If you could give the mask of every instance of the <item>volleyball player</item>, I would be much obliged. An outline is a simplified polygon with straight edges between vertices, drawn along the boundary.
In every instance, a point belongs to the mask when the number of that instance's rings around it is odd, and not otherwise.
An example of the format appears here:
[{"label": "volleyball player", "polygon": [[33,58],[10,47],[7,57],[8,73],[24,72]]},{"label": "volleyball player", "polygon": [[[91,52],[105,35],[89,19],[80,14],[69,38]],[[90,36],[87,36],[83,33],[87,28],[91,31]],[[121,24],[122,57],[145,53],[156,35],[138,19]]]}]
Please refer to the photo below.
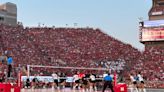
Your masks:
[{"label": "volleyball player", "polygon": [[141,74],[141,72],[139,72],[137,76],[139,80],[139,92],[146,92],[146,89],[144,87],[144,80]]},{"label": "volleyball player", "polygon": [[82,87],[83,83],[82,78],[86,75],[82,72],[78,72],[79,81],[80,83],[79,84],[79,88],[77,89],[80,89]]},{"label": "volleyball player", "polygon": [[85,92],[89,91],[89,74],[84,74],[84,76],[82,78],[82,84],[83,92]]},{"label": "volleyball player", "polygon": [[79,72],[76,72],[74,76],[73,74],[73,83],[74,81],[73,85],[73,89],[76,89],[76,87],[81,88],[79,86],[80,82],[79,75],[78,77]]},{"label": "volleyball player", "polygon": [[137,80],[136,80],[134,75],[131,73],[129,76],[131,81],[132,87],[132,91],[131,92],[133,92],[135,90],[137,92],[138,92],[137,85]]},{"label": "volleyball player", "polygon": [[37,76],[35,73],[33,80],[32,78],[32,88],[36,88],[37,86],[38,81]]},{"label": "volleyball player", "polygon": [[58,76],[56,72],[55,71],[52,75],[53,81],[52,85],[52,89],[54,89],[55,86],[58,90],[59,89],[58,82]]},{"label": "volleyball player", "polygon": [[65,88],[66,82],[66,77],[65,73],[60,73],[59,76],[59,81],[60,79],[59,84],[63,87],[61,88]]},{"label": "volleyball player", "polygon": [[96,85],[96,76],[94,74],[90,74],[90,88],[91,92],[94,88],[94,90],[97,90],[95,83]]}]

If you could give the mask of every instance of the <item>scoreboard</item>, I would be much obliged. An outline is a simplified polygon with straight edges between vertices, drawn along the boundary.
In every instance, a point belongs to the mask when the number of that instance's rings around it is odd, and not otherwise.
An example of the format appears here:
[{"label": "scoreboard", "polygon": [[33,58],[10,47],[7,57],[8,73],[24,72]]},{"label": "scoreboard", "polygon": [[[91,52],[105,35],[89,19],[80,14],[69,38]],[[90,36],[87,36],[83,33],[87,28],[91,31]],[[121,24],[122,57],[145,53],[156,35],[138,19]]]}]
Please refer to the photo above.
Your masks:
[{"label": "scoreboard", "polygon": [[164,20],[158,20],[154,21],[148,21],[140,22],[140,40],[141,42],[150,41],[164,41]]},{"label": "scoreboard", "polygon": [[141,28],[140,33],[140,41],[164,41],[164,28]]}]

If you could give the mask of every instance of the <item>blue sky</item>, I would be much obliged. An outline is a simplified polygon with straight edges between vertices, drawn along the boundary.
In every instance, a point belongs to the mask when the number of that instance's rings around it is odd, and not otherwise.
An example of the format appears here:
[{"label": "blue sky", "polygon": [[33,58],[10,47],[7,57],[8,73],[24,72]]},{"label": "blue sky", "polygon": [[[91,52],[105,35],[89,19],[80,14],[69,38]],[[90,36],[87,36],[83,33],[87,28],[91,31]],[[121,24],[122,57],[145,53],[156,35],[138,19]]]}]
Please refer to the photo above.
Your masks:
[{"label": "blue sky", "polygon": [[77,27],[85,27],[87,26],[101,29],[105,32],[111,36],[116,38],[126,43],[128,43],[137,48],[142,50],[144,48],[142,44],[139,41],[139,37],[138,24],[140,16],[141,18],[142,16],[143,20],[148,20],[148,12],[151,7],[152,3],[151,0],[0,0],[1,3],[10,2],[17,4],[18,12],[18,21],[22,21],[25,26],[37,26],[39,22],[40,23],[49,26],[66,27],[66,23],[70,27],[74,27],[74,23],[77,23]]}]

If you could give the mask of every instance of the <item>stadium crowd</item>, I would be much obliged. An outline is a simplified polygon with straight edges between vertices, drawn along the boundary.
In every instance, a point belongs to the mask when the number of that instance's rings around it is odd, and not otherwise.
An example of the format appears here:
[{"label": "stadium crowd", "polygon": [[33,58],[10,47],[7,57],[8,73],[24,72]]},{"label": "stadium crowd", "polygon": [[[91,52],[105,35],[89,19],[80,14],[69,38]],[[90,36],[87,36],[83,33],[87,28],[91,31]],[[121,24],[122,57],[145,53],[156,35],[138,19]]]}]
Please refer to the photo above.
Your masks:
[{"label": "stadium crowd", "polygon": [[[0,52],[2,52],[2,55],[8,55],[8,54],[12,56],[14,61],[13,63],[13,67],[26,67],[26,65],[43,65],[58,66],[81,67],[81,66],[86,67],[98,68],[97,67],[103,68],[107,68],[111,67],[116,70],[120,70],[123,72],[123,76],[127,77],[127,72],[141,71],[144,75],[145,81],[150,81],[153,83],[148,83],[146,87],[160,87],[164,88],[164,82],[158,83],[151,81],[164,81],[164,52],[164,48],[158,47],[148,47],[142,52],[128,44],[122,42],[108,35],[99,29],[89,28],[66,28],[44,27],[35,27],[31,28],[27,27],[25,28],[19,24],[17,27],[13,27],[4,25],[0,25],[0,42],[1,40],[0,48]],[[55,69],[33,68],[31,74],[39,73],[43,75],[50,75]],[[63,71],[70,75],[71,71],[69,70]],[[61,71],[58,68],[57,71]]]},{"label": "stadium crowd", "polygon": [[151,80],[152,81],[148,84],[151,84],[148,86],[159,87],[164,87],[164,66],[163,68],[164,64],[164,47],[162,46],[157,46],[149,47],[150,46],[146,47],[144,52],[143,52],[141,57],[139,59],[137,64],[133,67],[135,69],[133,70],[143,71],[144,76],[147,81]]}]

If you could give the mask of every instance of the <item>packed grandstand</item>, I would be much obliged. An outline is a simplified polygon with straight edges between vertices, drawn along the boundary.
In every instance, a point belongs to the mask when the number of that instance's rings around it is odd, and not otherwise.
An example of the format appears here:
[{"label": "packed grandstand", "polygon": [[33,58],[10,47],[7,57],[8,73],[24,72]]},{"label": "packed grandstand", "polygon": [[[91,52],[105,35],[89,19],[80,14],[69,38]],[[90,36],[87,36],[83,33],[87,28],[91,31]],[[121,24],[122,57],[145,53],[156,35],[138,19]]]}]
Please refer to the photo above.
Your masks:
[{"label": "packed grandstand", "polygon": [[[164,47],[158,46],[150,47],[146,47],[144,51],[140,51],[129,44],[124,43],[117,39],[106,34],[100,29],[88,28],[90,27],[82,28],[68,28],[62,27],[64,28],[48,27],[24,27],[21,25],[14,27],[4,25],[0,25],[0,49],[1,55],[10,54],[14,60],[13,65],[14,69],[12,76],[16,76],[16,72],[19,67],[26,67],[26,65],[42,65],[72,67],[87,67],[98,68],[96,67],[103,68],[112,68],[112,69],[116,68],[118,74],[123,77],[123,82],[128,82],[128,73],[131,73],[141,71],[143,75],[146,82],[146,87],[160,88],[164,88],[164,82],[163,84],[164,78]],[[51,75],[54,69],[49,68],[48,70],[43,68],[33,68],[31,74],[33,75],[37,73],[41,75]],[[56,70],[61,72],[61,71],[71,75],[71,71],[66,69],[64,70]],[[4,68],[1,68],[2,71],[5,71],[6,67],[4,63]]]}]

